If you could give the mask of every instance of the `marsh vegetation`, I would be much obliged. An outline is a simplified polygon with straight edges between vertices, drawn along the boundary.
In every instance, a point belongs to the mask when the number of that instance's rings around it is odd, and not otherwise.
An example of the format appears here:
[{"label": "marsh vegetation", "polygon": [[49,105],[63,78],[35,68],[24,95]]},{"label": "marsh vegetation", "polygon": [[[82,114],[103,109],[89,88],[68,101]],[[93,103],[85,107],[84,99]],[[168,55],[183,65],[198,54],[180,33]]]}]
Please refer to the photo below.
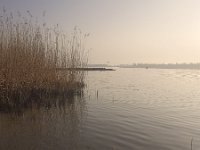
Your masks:
[{"label": "marsh vegetation", "polygon": [[44,23],[37,22],[28,10],[27,12],[28,16],[19,14],[15,15],[4,10],[3,9],[0,19],[0,110],[9,110],[26,107],[33,103],[34,100],[40,101],[44,97],[63,95],[69,96],[73,94],[76,90],[84,85],[84,71],[80,70],[72,70],[61,72],[56,68],[84,68],[87,64],[87,58],[84,47],[84,41],[87,36],[86,34],[82,34],[78,28],[74,28],[73,32],[67,37],[57,25],[53,27],[49,27]]}]

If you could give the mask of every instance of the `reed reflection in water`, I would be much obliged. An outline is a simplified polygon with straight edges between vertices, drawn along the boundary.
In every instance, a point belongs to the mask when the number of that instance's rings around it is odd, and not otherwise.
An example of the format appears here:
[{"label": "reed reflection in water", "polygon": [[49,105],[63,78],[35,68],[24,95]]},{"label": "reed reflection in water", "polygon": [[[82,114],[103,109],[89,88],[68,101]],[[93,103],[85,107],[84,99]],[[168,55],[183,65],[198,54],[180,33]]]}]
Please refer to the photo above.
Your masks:
[{"label": "reed reflection in water", "polygon": [[75,96],[67,99],[63,98],[58,98],[53,100],[49,100],[50,103],[39,107],[34,107],[30,110],[28,110],[22,113],[9,113],[5,114],[1,113],[0,116],[0,149],[5,150],[21,150],[30,149],[28,150],[45,149],[51,150],[60,149],[79,149],[79,144],[81,128],[83,122],[86,115],[86,106],[85,102],[84,97],[80,95]]}]

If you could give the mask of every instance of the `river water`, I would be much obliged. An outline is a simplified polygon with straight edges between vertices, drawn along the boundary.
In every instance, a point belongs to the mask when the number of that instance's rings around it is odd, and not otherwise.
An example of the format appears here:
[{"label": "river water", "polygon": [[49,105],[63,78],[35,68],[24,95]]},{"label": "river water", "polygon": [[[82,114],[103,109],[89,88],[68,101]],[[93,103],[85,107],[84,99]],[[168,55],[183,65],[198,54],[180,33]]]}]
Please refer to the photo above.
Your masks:
[{"label": "river water", "polygon": [[14,113],[0,113],[0,150],[93,150],[181,150],[200,149],[200,70],[179,70],[157,69],[145,69],[117,68],[116,71],[94,71],[88,72],[86,80],[87,85],[84,90],[83,94],[60,102],[56,102],[54,105],[30,109],[18,114]]}]

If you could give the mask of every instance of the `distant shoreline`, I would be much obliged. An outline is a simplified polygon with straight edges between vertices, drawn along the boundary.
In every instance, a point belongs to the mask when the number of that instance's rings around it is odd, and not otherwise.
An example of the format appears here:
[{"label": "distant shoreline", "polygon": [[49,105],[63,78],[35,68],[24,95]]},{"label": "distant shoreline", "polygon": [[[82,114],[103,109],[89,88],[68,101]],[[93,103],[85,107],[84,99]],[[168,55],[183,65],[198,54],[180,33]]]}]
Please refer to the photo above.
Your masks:
[{"label": "distant shoreline", "polygon": [[114,65],[98,64],[94,65],[96,64],[91,64],[87,65],[92,67],[90,68],[96,68],[94,67],[101,68],[113,67],[126,68],[135,68],[152,69],[187,69],[196,70],[200,70],[200,63],[180,63],[172,64],[174,63],[162,64],[156,64],[140,63],[135,63],[133,64],[124,64]]},{"label": "distant shoreline", "polygon": [[200,68],[165,68],[151,67],[118,67],[121,68],[134,69],[164,69],[162,70],[166,69],[167,71],[167,69],[174,70],[200,70]]},{"label": "distant shoreline", "polygon": [[196,70],[200,70],[200,64],[137,64],[133,65],[121,65],[118,67],[123,68],[137,68],[152,69],[189,69]]},{"label": "distant shoreline", "polygon": [[67,71],[65,70],[74,71],[116,71],[114,69],[108,68],[101,68],[103,67],[99,68],[101,67],[95,67],[97,68],[93,67],[91,68],[57,68],[58,71]]}]

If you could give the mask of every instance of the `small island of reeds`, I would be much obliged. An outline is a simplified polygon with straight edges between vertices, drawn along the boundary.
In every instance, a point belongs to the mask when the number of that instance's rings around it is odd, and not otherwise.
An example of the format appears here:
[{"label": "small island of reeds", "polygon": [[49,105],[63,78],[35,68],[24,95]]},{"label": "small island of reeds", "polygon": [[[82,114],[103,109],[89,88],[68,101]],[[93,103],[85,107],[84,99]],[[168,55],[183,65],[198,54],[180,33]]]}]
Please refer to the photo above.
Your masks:
[{"label": "small island of reeds", "polygon": [[84,85],[84,70],[66,70],[65,72],[61,72],[56,68],[84,68],[87,64],[87,58],[85,55],[83,43],[87,35],[81,33],[81,32],[77,27],[68,37],[64,34],[62,32],[57,25],[54,27],[49,27],[44,23],[40,23],[34,20],[29,11],[27,11],[28,17],[25,17],[20,14],[14,16],[14,15],[3,10],[0,20],[0,111],[8,111],[16,109],[22,109],[31,105],[36,101],[41,101],[43,97],[51,97],[61,95],[70,96],[78,89],[82,88]]}]

